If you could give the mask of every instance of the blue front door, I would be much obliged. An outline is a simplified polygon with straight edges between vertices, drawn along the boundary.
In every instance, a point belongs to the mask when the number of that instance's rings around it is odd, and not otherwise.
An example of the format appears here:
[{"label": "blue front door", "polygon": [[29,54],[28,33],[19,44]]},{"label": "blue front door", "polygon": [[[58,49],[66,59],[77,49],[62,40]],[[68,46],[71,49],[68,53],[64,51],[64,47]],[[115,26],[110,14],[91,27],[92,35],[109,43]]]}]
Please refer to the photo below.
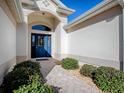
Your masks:
[{"label": "blue front door", "polygon": [[51,57],[51,35],[37,34],[32,34],[31,37],[32,41],[31,39],[31,47],[32,45],[31,52],[31,57],[34,58],[47,57]]}]

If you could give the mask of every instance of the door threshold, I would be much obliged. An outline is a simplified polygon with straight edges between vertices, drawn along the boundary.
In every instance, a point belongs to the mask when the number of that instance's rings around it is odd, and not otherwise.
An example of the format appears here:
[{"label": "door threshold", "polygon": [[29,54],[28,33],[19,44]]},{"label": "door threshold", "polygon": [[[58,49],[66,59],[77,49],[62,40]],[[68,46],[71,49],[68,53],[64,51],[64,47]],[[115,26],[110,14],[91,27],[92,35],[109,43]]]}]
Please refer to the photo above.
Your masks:
[{"label": "door threshold", "polygon": [[31,60],[39,61],[43,61],[51,59],[51,57],[43,57],[39,58],[35,58]]}]

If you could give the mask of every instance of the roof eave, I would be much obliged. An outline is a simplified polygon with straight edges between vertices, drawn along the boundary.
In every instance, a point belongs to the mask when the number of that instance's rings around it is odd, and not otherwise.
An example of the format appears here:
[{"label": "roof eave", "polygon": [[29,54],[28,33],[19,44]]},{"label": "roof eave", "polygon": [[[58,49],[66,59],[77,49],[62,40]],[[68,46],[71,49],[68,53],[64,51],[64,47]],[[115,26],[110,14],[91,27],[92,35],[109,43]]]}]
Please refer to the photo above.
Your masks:
[{"label": "roof eave", "polygon": [[61,1],[57,0],[51,0],[58,5],[58,10],[63,10],[65,13],[65,11],[69,13],[66,14],[71,14],[75,12],[75,10],[70,8],[69,8],[62,3]]},{"label": "roof eave", "polygon": [[57,12],[59,12],[69,15],[73,14],[75,11],[76,10],[72,10],[71,8],[71,10],[60,7],[58,7]]},{"label": "roof eave", "polygon": [[75,19],[68,24],[64,26],[64,28],[67,32],[68,30],[69,29],[75,25],[79,24],[80,23],[85,21],[90,18],[103,12],[106,10],[111,8],[117,5],[118,4],[119,4],[117,0],[108,0],[104,1],[96,6],[96,7],[93,8],[88,11]]}]

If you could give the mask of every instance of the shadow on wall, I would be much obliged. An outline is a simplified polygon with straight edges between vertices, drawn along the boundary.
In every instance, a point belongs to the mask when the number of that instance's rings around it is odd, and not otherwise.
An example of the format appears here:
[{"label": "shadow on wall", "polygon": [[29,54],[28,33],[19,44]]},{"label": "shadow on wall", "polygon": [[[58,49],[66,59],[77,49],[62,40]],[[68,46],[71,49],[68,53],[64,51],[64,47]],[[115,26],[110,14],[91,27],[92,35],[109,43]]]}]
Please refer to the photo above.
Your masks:
[{"label": "shadow on wall", "polygon": [[108,22],[112,21],[115,17],[122,13],[121,8],[121,6],[117,5],[119,6],[116,6],[104,12],[89,19],[79,24],[78,24],[70,29],[71,31],[72,32],[79,29],[84,28],[97,23],[100,22],[104,21]]}]

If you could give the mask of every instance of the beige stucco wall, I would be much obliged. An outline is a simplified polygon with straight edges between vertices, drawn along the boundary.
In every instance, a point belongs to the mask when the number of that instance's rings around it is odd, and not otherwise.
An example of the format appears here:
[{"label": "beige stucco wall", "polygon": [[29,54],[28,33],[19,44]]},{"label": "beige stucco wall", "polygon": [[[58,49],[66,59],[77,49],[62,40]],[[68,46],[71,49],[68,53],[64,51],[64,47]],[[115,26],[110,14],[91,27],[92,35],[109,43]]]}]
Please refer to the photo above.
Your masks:
[{"label": "beige stucco wall", "polygon": [[70,30],[74,32],[72,32],[68,33],[68,54],[69,54],[82,57],[95,58],[107,60],[114,62],[119,62],[120,58],[119,53],[120,50],[118,49],[120,48],[119,43],[120,45],[119,38],[119,32],[120,34],[122,29],[122,25],[121,21],[122,19],[121,15],[122,15],[121,11],[121,7],[119,6],[117,6],[98,15],[87,20],[86,21],[79,24],[71,28]]},{"label": "beige stucco wall", "polygon": [[29,16],[28,21],[29,19],[28,24],[33,24],[31,25],[36,24],[39,22],[40,23],[41,22],[51,28],[54,28],[55,24],[53,23],[55,23],[55,19],[51,17],[47,17],[46,15],[42,16],[41,17],[42,13],[41,11],[40,15],[38,14],[34,14],[30,15],[30,18]]},{"label": "beige stucco wall", "polygon": [[14,21],[8,7],[6,6],[8,5],[4,5],[4,8],[3,6],[1,7],[0,5],[0,23],[1,21],[0,26],[0,85],[2,81],[2,80],[4,76],[15,63],[16,65],[16,26],[15,19]]}]

